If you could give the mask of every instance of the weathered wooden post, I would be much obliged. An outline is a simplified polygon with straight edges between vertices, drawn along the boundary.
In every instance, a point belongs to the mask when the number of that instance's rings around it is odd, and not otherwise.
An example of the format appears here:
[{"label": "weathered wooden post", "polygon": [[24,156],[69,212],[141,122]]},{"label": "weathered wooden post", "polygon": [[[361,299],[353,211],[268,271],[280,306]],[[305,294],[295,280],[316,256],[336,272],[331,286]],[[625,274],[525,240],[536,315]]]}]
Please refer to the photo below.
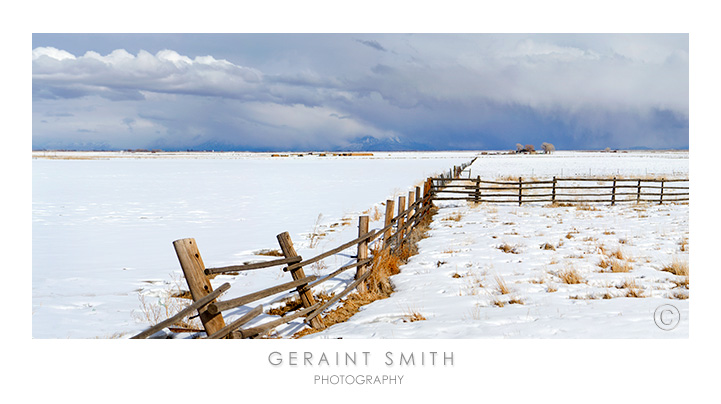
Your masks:
[{"label": "weathered wooden post", "polygon": [[641,191],[641,181],[639,178],[637,185],[637,204],[640,203]]},{"label": "weathered wooden post", "polygon": [[[279,243],[281,250],[286,258],[290,258],[298,256],[288,232],[285,232],[277,235],[277,239]],[[301,302],[304,308],[310,308],[316,303],[311,291],[307,284],[298,286],[296,290],[300,296]],[[295,280],[301,279],[306,277],[302,267],[295,267],[289,266],[292,278]],[[310,326],[316,329],[321,329],[325,327],[320,317],[317,316],[310,320]]]},{"label": "weathered wooden post", "polygon": [[397,216],[398,214],[397,233],[397,245],[399,248],[404,238],[405,231],[402,228],[405,222],[405,216],[401,214],[405,211],[406,203],[406,196],[399,196],[398,201],[398,211]]},{"label": "weathered wooden post", "polygon": [[519,177],[518,184],[519,193],[518,194],[518,198],[519,206],[521,206],[522,202],[522,179],[523,178]]},{"label": "weathered wooden post", "polygon": [[410,209],[413,204],[415,200],[415,195],[414,191],[409,191],[408,196],[408,200],[407,198],[409,210],[406,216],[406,222],[409,223],[409,232],[411,231],[414,225],[410,222],[413,215],[418,209],[417,206],[412,209]]},{"label": "weathered wooden post", "polygon": [[556,188],[557,180],[555,176],[553,176],[552,187],[552,203],[555,203],[556,197]]},{"label": "weathered wooden post", "polygon": [[663,202],[664,187],[664,183],[665,179],[662,178],[661,183],[660,193],[660,197],[659,204],[662,204]]},{"label": "weathered wooden post", "polygon": [[[395,202],[392,200],[386,200],[386,209],[385,216],[384,227],[388,227],[392,222],[394,212]],[[391,232],[392,228],[388,228],[385,232],[383,238],[385,247],[388,247],[392,231]]]},{"label": "weathered wooden post", "polygon": [[611,204],[613,206],[615,205],[616,193],[616,177],[613,177],[612,193]]},{"label": "weathered wooden post", "polygon": [[478,203],[480,200],[480,175],[476,178],[475,182],[474,201],[476,203]]},{"label": "weathered wooden post", "polygon": [[[421,213],[422,204],[421,199],[422,201],[422,196],[420,187],[416,186],[415,189],[415,200],[417,203],[416,209],[416,213]],[[414,224],[414,228],[419,223],[421,219],[421,215],[419,214],[416,217]]]},{"label": "weathered wooden post", "polygon": [[[209,280],[205,274],[205,267],[196,242],[193,238],[187,238],[174,241],[173,244],[187,283],[194,301],[198,301],[207,295],[213,292],[213,290]],[[206,335],[211,335],[225,327],[224,320],[220,312],[214,315],[209,313],[205,307],[199,310],[199,317],[206,331]]]},{"label": "weathered wooden post", "polygon": [[[369,243],[367,239],[362,241],[358,244],[357,251],[357,262],[363,261],[368,258],[368,247]],[[369,223],[369,216],[359,216],[358,236],[361,237],[368,233]],[[368,271],[368,265],[364,264],[357,267],[355,278],[356,280],[360,278]],[[365,282],[361,282],[357,288],[359,292],[365,292],[367,289]]]}]

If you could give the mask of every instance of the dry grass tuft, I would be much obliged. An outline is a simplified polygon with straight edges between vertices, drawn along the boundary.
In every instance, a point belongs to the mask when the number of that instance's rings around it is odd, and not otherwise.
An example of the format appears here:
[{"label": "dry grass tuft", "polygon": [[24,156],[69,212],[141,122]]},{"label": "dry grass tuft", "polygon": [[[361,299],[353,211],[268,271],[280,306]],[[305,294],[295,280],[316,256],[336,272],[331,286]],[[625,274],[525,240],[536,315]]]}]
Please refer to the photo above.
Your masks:
[{"label": "dry grass tuft", "polygon": [[641,289],[635,288],[631,288],[627,290],[626,297],[635,298],[641,298],[646,297]]},{"label": "dry grass tuft", "polygon": [[543,206],[549,208],[567,207],[570,207],[575,206],[571,203],[564,203],[558,202],[554,202]]},{"label": "dry grass tuft", "polygon": [[496,276],[495,279],[497,286],[496,288],[500,294],[504,295],[510,293],[510,291],[507,286],[505,282],[500,276]]},{"label": "dry grass tuft", "polygon": [[681,253],[682,252],[687,252],[689,248],[688,244],[689,242],[688,238],[684,238],[684,240],[683,238],[679,244]]},{"label": "dry grass tuft", "polygon": [[572,268],[568,268],[558,272],[557,275],[565,284],[578,284],[586,282],[581,275],[580,275],[576,269]]},{"label": "dry grass tuft", "polygon": [[576,204],[576,209],[582,211],[596,211],[600,210],[596,207],[587,203],[581,203],[577,205]]},{"label": "dry grass tuft", "polygon": [[323,215],[319,214],[314,225],[313,230],[308,236],[309,242],[309,248],[315,248],[318,244],[321,238],[327,235],[319,230],[321,221],[322,221]]},{"label": "dry grass tuft", "polygon": [[500,244],[497,248],[505,253],[519,254],[520,252],[518,251],[516,246],[512,246],[506,243]]},{"label": "dry grass tuft", "polygon": [[620,260],[627,260],[627,258],[626,256],[620,248],[617,249],[607,254],[608,257],[613,258]]},{"label": "dry grass tuft", "polygon": [[[140,305],[140,313],[135,313],[134,316],[141,321],[145,321],[153,325],[157,324],[175,315],[189,305],[191,301],[183,298],[174,298],[172,294],[176,294],[180,292],[170,293],[168,297],[162,298],[157,298],[157,301],[153,302],[148,301],[144,295],[139,295]],[[193,318],[189,315],[170,326],[174,332],[193,332],[202,331],[203,327],[198,318]]]},{"label": "dry grass tuft", "polygon": [[689,266],[688,262],[684,261],[683,262],[676,258],[674,258],[672,262],[668,264],[661,268],[661,271],[668,272],[678,276],[689,277]]},{"label": "dry grass tuft", "polygon": [[643,293],[642,288],[636,284],[634,279],[626,278],[620,288],[626,290],[625,297],[638,298],[647,297]]},{"label": "dry grass tuft", "polygon": [[540,248],[544,250],[551,250],[555,251],[556,249],[552,244],[545,242],[547,243],[542,244]]},{"label": "dry grass tuft", "polygon": [[606,271],[605,272],[621,273],[625,273],[630,272],[633,268],[632,264],[629,261],[612,258],[603,258],[597,265]]},{"label": "dry grass tuft", "polygon": [[404,315],[403,322],[414,322],[427,320],[425,316],[420,313],[419,311],[412,309],[409,308],[407,311],[408,313]]},{"label": "dry grass tuft", "polygon": [[685,300],[689,298],[689,294],[688,291],[674,291],[671,296],[671,298],[672,298],[680,300]]},{"label": "dry grass tuft", "polygon": [[[283,305],[269,309],[266,314],[272,315],[283,316],[286,314],[303,308],[302,302],[297,295],[292,297],[288,298],[283,301]],[[314,294],[315,301],[323,303],[326,302],[332,298],[334,294],[329,295],[324,292]]]},{"label": "dry grass tuft", "polygon": [[455,213],[441,219],[443,221],[453,221],[457,222],[461,220],[462,219],[462,215],[459,211]]},{"label": "dry grass tuft", "polygon": [[511,297],[510,299],[506,301],[498,298],[494,298],[492,304],[498,307],[503,307],[507,304],[519,304],[523,305],[524,304],[523,300],[518,297]]},{"label": "dry grass tuft", "polygon": [[284,257],[284,254],[278,249],[263,249],[256,252],[255,251],[255,255],[267,256],[280,257]]}]

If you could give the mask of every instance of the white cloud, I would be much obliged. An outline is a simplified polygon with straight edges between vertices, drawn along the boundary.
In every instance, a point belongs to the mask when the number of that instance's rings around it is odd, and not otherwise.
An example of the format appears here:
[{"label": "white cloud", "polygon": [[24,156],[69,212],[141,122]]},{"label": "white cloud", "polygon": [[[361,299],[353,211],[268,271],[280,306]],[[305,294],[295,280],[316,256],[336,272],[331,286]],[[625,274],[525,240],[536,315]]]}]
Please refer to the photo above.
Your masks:
[{"label": "white cloud", "polygon": [[210,56],[197,57],[193,59],[171,50],[162,50],[154,55],[142,50],[135,56],[122,49],[118,49],[104,56],[94,52],[87,52],[84,56],[77,57],[67,52],[51,48],[38,48],[33,51],[33,81],[36,86],[45,87],[55,94],[60,96],[69,91],[83,94],[110,97],[112,92],[145,91],[165,93],[175,93],[243,98],[262,82],[262,74],[256,69],[234,65],[225,60],[218,60]]},{"label": "white cloud", "polygon": [[74,55],[73,55],[68,52],[51,47],[37,47],[39,48],[33,49],[32,56],[33,61],[40,58],[44,56],[54,59],[59,60],[72,59],[76,59]]}]

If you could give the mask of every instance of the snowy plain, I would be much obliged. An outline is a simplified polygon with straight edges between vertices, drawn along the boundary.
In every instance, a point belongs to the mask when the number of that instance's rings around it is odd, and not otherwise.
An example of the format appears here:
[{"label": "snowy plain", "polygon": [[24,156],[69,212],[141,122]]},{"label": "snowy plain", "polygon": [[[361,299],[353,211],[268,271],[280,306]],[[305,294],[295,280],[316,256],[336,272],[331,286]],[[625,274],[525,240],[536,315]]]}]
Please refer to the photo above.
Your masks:
[{"label": "snowy plain", "polygon": [[[103,338],[132,335],[149,326],[140,299],[154,307],[168,305],[168,293],[186,287],[171,242],[182,238],[195,237],[207,268],[274,258],[255,255],[261,250],[278,248],[276,234],[289,232],[300,255],[306,254],[311,241],[307,236],[315,229],[326,229],[327,236],[313,247],[320,251],[334,241],[354,238],[356,217],[390,198],[405,193],[425,178],[470,160],[476,152],[378,153],[371,157],[304,156],[274,157],[268,153],[147,153],[100,152],[34,152],[32,166],[32,332],[33,338]],[[284,277],[279,271],[259,271],[235,279],[219,275],[217,282],[231,281],[232,293],[241,294],[278,284]]]},{"label": "snowy plain", "polygon": [[[255,254],[261,250],[278,248],[275,235],[288,230],[300,254],[308,257],[356,237],[357,216],[383,209],[382,201],[405,194],[426,177],[479,157],[465,174],[485,178],[609,175],[687,177],[688,152],[640,152],[614,153],[558,151],[552,155],[519,156],[477,152],[377,153],[372,157],[272,157],[268,154],[226,153],[131,156],[120,153],[72,154],[57,156],[34,152],[33,169],[33,338],[81,338],[129,336],[150,325],[143,318],[140,297],[150,304],[166,305],[169,291],[185,286],[171,244],[174,239],[195,237],[207,267],[270,259]],[[688,337],[688,300],[678,299],[673,276],[658,269],[673,260],[688,261],[688,248],[680,247],[688,236],[688,205],[598,206],[591,210],[563,207],[489,205],[443,202],[427,238],[419,243],[420,252],[393,278],[396,294],[369,305],[349,321],[305,338],[483,338],[487,337],[574,338],[605,338]],[[229,281],[233,287],[224,298],[235,297],[286,281],[289,275],[277,269],[214,278],[214,287]],[[603,250],[621,249],[634,268],[628,273],[604,273],[598,265]],[[684,320],[673,331],[662,331],[653,323],[654,310],[663,303],[674,304]],[[306,272],[322,275],[352,260],[348,254],[338,254]],[[559,281],[558,273],[570,269],[576,269],[585,282],[571,285]],[[341,289],[353,276],[347,272],[322,286],[329,292]],[[299,320],[277,329],[277,336],[288,337],[305,326]],[[625,281],[633,281],[643,297],[626,297]],[[517,254],[504,253],[496,247],[504,243],[517,246]],[[242,307],[227,313],[228,322],[251,309]],[[412,312],[419,312],[427,320],[406,322]],[[282,294],[261,302],[266,308],[282,299]],[[499,294],[497,283],[505,283],[512,293]],[[271,320],[274,316],[262,315],[250,326]],[[371,228],[381,228],[380,218],[371,222]],[[553,244],[555,250],[539,248],[543,243]],[[313,232],[325,235],[317,240],[310,237]],[[524,303],[508,304],[513,297]]]}]

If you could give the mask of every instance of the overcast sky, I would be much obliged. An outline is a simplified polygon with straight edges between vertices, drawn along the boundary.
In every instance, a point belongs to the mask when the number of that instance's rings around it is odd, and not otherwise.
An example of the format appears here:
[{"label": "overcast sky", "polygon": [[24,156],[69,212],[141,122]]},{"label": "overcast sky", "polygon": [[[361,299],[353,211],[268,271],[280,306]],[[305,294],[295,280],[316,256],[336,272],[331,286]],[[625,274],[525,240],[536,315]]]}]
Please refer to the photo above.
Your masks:
[{"label": "overcast sky", "polygon": [[464,34],[78,34],[32,34],[32,122],[33,148],[116,149],[141,148],[179,149],[202,148],[248,150],[324,150],[350,148],[370,135],[383,144],[426,149],[515,149],[516,143],[540,145],[543,141],[553,143],[557,149],[650,148],[687,148],[689,143],[689,37],[685,34]]}]

